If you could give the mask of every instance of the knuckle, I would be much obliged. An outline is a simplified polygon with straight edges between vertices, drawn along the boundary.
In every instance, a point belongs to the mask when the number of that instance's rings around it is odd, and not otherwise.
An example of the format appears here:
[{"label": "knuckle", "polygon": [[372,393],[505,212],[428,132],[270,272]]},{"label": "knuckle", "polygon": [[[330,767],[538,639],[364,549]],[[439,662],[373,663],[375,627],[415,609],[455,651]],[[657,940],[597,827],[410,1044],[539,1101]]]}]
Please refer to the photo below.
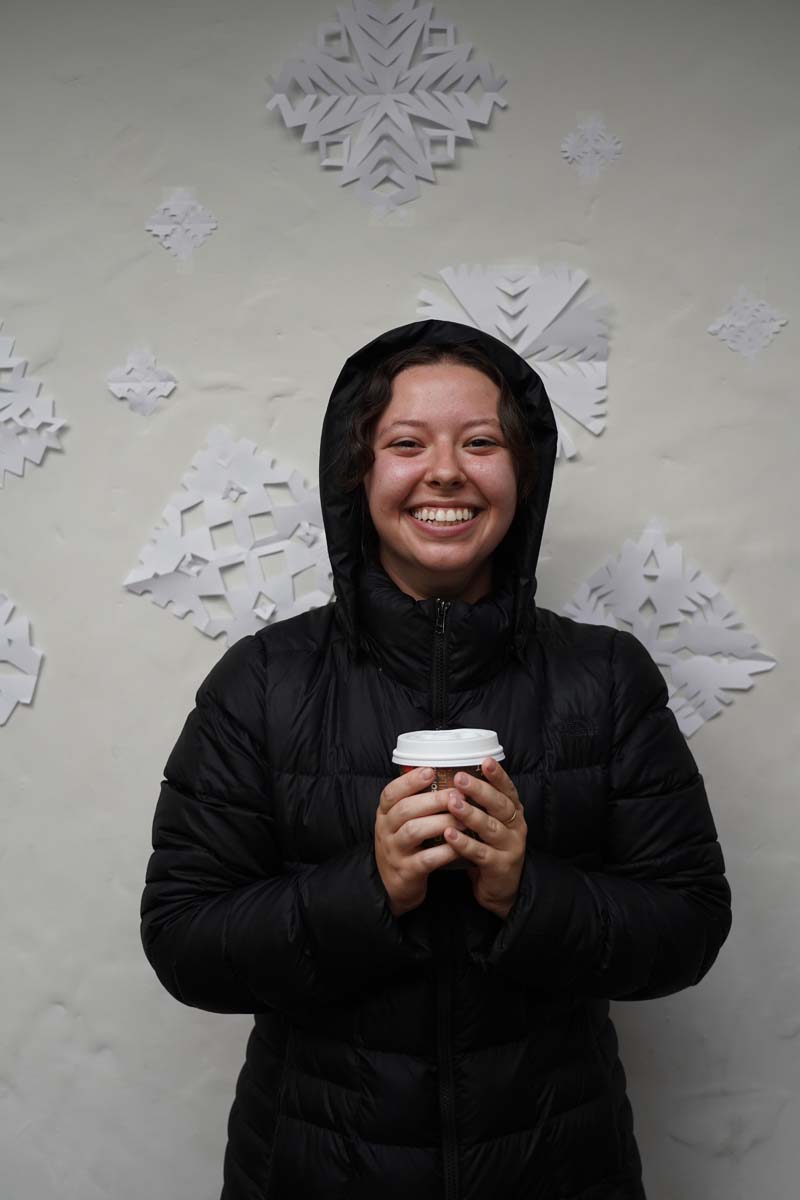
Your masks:
[{"label": "knuckle", "polygon": [[402,827],[402,831],[404,835],[404,843],[408,846],[413,846],[421,839],[420,822],[414,819],[405,822]]},{"label": "knuckle", "polygon": [[489,817],[488,822],[488,831],[493,835],[498,832],[500,827],[500,823],[493,817]]},{"label": "knuckle", "polygon": [[402,805],[402,800],[392,807],[391,814],[393,823],[396,823],[396,828],[400,828],[402,825],[404,813]]},{"label": "knuckle", "polygon": [[429,849],[424,851],[418,856],[420,868],[425,875],[433,871],[437,865],[438,857],[435,851]]}]

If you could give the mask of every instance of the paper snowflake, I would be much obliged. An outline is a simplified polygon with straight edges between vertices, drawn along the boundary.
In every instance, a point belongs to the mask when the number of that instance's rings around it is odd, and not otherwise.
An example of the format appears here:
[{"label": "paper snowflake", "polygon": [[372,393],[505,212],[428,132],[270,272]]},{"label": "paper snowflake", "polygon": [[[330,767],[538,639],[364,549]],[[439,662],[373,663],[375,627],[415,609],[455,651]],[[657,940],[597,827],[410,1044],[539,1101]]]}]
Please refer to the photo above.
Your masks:
[{"label": "paper snowflake", "polygon": [[[553,405],[596,436],[606,427],[608,338],[607,307],[599,297],[577,299],[589,280],[585,272],[566,268],[460,266],[445,268],[438,273],[451,292],[446,298],[426,289],[418,295],[418,312],[421,316],[470,324],[505,342],[527,360],[541,376]],[[556,412],[559,456],[574,458],[578,454],[571,433]]]},{"label": "paper snowflake", "polygon": [[757,299],[746,287],[740,287],[735,299],[722,316],[708,327],[707,332],[718,337],[730,348],[750,358],[768,346],[774,337],[788,321],[765,301]]},{"label": "paper snowflake", "polygon": [[594,115],[578,123],[577,129],[566,136],[561,143],[562,156],[575,167],[579,175],[586,178],[596,178],[608,163],[613,162],[622,155],[622,145],[621,140],[608,131],[602,118],[598,115]]},{"label": "paper snowflake", "polygon": [[177,382],[174,376],[162,368],[157,367],[152,353],[146,349],[139,349],[129,352],[125,368],[115,368],[108,376],[108,386],[113,395],[120,399],[127,400],[131,410],[144,415],[150,414],[156,407],[160,398],[168,397],[174,389]]},{"label": "paper snowflake", "polygon": [[191,258],[193,250],[204,242],[218,227],[218,221],[195,199],[193,191],[186,189],[175,189],[151,217],[146,227],[160,242],[167,249],[179,259],[184,261]]},{"label": "paper snowflake", "polygon": [[23,475],[26,462],[39,465],[48,449],[61,450],[59,434],[66,422],[54,417],[54,401],[41,398],[41,381],[25,377],[28,361],[13,355],[14,339],[0,335],[0,487],[3,486],[5,472],[19,476]]},{"label": "paper snowflake", "polygon": [[280,466],[273,457],[256,453],[256,444],[245,440],[233,441],[226,429],[216,428],[209,433],[207,447],[194,456],[190,470],[182,477],[182,490],[172,496],[139,556],[139,563],[124,580],[125,587],[137,594],[148,593],[159,607],[170,605],[180,619],[190,612],[193,626],[211,638],[223,633],[230,644],[268,624],[329,603],[332,595],[331,572],[324,535],[318,491],[307,487],[298,471]]},{"label": "paper snowflake", "polygon": [[563,611],[578,621],[629,630],[642,642],[662,671],[668,686],[669,703],[685,736],[689,736],[733,701],[730,691],[751,689],[754,675],[771,670],[776,661],[757,650],[757,639],[743,628],[741,619],[715,582],[685,558],[683,548],[677,543],[668,544],[658,523],[651,523],[636,543],[627,539],[618,558],[610,560],[584,582]]},{"label": "paper snowflake", "polygon": [[472,125],[488,125],[495,106],[506,107],[506,100],[500,93],[505,84],[483,57],[471,61],[472,45],[457,42],[453,24],[432,21],[432,5],[400,0],[387,10],[366,0],[354,0],[352,7],[338,7],[338,20],[318,27],[315,44],[304,48],[282,68],[267,108],[278,110],[288,128],[303,127],[302,142],[318,144],[321,167],[338,172],[339,185],[352,184],[363,201],[387,210],[419,197],[419,180],[435,182],[434,168],[454,162],[457,141],[473,141]]},{"label": "paper snowflake", "polygon": [[43,653],[32,645],[29,619],[21,615],[12,616],[15,606],[7,595],[0,593],[0,663],[9,665],[11,671],[0,669],[0,725],[4,725],[18,703],[30,704],[37,684]]}]

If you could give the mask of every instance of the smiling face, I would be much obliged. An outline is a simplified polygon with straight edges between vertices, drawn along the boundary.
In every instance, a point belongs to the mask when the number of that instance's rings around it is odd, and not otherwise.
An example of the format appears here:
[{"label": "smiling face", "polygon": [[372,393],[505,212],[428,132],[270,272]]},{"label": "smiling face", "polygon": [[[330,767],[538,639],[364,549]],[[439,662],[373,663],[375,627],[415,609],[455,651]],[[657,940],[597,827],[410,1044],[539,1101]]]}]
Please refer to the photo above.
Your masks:
[{"label": "smiling face", "polygon": [[[517,503],[517,482],[514,464],[498,419],[499,389],[482,371],[460,363],[444,362],[433,365],[416,365],[402,370],[393,381],[391,401],[377,420],[371,446],[376,459],[363,482],[372,521],[378,534],[380,563],[399,588],[418,600],[438,596],[474,602],[492,590],[491,556],[512,523]],[[449,520],[429,520],[437,513]]]}]

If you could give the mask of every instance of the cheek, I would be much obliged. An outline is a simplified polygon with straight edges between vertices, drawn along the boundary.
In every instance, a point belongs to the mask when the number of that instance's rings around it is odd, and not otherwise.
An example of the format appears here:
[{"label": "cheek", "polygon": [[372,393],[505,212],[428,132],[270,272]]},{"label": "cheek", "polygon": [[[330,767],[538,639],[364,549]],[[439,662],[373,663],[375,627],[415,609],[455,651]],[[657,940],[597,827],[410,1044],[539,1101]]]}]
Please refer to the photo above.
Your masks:
[{"label": "cheek", "polygon": [[487,498],[500,507],[506,507],[510,504],[515,506],[517,491],[517,481],[512,463],[491,462],[487,461],[475,467],[471,473],[475,482]]},{"label": "cheek", "polygon": [[381,508],[392,508],[398,503],[404,500],[414,485],[418,472],[411,463],[396,459],[392,464],[388,464],[382,467],[379,478],[375,479],[374,499]]}]

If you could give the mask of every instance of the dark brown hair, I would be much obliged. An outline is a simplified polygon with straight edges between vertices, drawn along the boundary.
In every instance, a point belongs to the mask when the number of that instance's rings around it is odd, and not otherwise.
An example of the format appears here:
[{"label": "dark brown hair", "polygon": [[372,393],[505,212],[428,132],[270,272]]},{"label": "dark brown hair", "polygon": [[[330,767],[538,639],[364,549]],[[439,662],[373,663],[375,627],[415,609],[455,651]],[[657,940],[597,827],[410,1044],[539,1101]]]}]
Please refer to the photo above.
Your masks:
[{"label": "dark brown hair", "polygon": [[501,371],[480,347],[467,344],[426,345],[397,352],[381,361],[369,377],[351,415],[349,430],[336,465],[338,486],[346,493],[357,488],[375,461],[371,443],[376,422],[391,402],[393,380],[404,370],[412,366],[455,363],[472,367],[487,376],[499,389],[498,418],[516,470],[518,503],[527,499],[533,490],[536,464],[536,453],[530,439],[523,411]]}]

